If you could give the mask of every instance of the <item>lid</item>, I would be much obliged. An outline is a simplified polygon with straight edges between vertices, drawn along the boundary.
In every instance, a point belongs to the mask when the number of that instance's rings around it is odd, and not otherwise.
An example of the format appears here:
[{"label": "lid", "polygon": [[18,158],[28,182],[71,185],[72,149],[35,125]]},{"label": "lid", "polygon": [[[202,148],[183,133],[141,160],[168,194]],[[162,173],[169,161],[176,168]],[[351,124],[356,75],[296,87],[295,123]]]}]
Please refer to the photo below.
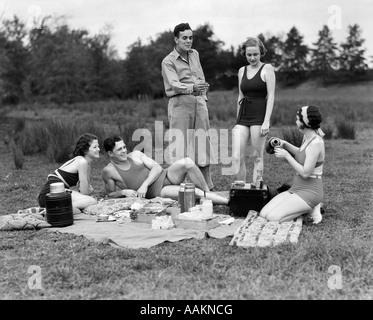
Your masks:
[{"label": "lid", "polygon": [[54,183],[50,184],[50,193],[61,193],[65,192],[65,190],[64,183],[60,182],[56,183]]},{"label": "lid", "polygon": [[195,185],[192,183],[185,183],[185,190],[189,189],[190,190],[195,189]]}]

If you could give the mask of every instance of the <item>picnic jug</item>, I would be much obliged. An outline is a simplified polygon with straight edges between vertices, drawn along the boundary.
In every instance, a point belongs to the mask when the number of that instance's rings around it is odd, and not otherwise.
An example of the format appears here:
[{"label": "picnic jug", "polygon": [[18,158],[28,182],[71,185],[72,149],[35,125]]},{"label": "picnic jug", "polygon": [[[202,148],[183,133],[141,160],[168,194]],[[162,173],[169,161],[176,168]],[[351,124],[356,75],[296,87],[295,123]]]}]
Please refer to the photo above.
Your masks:
[{"label": "picnic jug", "polygon": [[266,145],[265,150],[266,148],[267,153],[272,154],[274,154],[274,149],[276,146],[280,146],[280,139],[275,137],[272,137],[267,141]]},{"label": "picnic jug", "polygon": [[74,220],[73,215],[71,192],[70,190],[65,190],[64,183],[52,183],[50,186],[50,192],[46,196],[46,219],[49,224],[53,227],[65,227],[73,224]]},{"label": "picnic jug", "polygon": [[196,202],[195,199],[195,185],[192,183],[187,183],[185,184],[184,197],[184,211],[181,212],[188,212],[190,208],[195,206]]}]

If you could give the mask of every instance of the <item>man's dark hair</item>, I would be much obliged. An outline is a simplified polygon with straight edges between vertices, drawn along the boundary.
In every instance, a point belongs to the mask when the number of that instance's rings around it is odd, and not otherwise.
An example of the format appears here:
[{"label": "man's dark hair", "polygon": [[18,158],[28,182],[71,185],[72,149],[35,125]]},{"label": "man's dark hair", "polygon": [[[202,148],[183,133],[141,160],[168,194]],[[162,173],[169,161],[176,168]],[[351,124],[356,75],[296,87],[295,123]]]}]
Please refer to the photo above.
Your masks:
[{"label": "man's dark hair", "polygon": [[182,24],[178,24],[174,29],[174,36],[178,38],[181,31],[182,32],[186,30],[192,30],[188,23],[180,23]]},{"label": "man's dark hair", "polygon": [[109,137],[104,140],[103,145],[106,152],[113,151],[116,142],[123,140],[122,138],[116,135]]}]

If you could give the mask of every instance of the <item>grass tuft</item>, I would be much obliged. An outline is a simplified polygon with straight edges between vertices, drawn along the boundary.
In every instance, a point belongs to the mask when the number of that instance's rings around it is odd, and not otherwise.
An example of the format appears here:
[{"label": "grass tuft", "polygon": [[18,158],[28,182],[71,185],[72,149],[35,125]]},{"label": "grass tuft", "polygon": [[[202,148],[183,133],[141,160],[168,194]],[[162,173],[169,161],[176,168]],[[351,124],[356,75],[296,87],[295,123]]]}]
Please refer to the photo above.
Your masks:
[{"label": "grass tuft", "polygon": [[297,147],[300,147],[303,139],[303,135],[300,133],[298,128],[297,127],[285,126],[287,127],[282,127],[280,131],[283,140],[285,140],[290,143]]},{"label": "grass tuft", "polygon": [[337,138],[353,140],[357,139],[356,138],[356,126],[354,122],[352,121],[346,121],[342,119],[339,119],[336,123],[336,125],[338,132]]}]

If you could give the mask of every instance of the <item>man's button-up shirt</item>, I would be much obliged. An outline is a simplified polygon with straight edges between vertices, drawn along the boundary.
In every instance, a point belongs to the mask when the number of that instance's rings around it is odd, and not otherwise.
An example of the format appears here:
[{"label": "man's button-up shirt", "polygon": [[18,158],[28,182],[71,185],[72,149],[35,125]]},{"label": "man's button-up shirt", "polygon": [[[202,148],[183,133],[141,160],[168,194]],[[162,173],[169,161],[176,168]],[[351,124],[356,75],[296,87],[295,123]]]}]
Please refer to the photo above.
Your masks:
[{"label": "man's button-up shirt", "polygon": [[[200,62],[198,50],[192,49],[188,52],[188,62],[174,49],[171,53],[164,58],[161,65],[162,69],[162,74],[166,96],[170,98],[176,95],[183,94],[191,94],[193,91],[193,85],[196,83],[197,79],[205,81],[203,70]],[[203,97],[207,100],[205,93]]]}]

